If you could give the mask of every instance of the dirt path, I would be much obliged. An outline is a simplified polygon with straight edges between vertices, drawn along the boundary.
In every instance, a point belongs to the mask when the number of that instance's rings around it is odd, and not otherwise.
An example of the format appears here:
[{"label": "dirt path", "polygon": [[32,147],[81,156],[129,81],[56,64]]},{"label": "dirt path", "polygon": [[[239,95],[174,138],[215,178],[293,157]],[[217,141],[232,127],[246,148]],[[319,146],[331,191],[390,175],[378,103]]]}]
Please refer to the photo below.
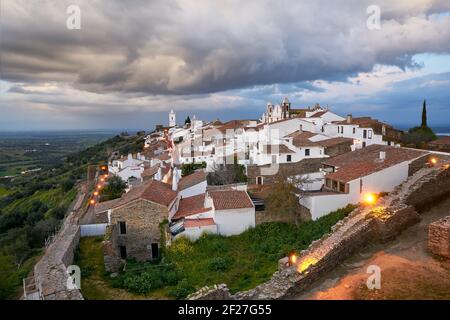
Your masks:
[{"label": "dirt path", "polygon": [[[448,199],[421,215],[422,221],[403,232],[397,239],[386,244],[374,244],[348,259],[332,272],[325,279],[318,282],[307,292],[294,299],[450,299],[450,261],[431,256],[427,249],[427,242],[428,224],[450,214],[450,199]],[[367,267],[371,265],[378,265],[381,270],[381,290],[367,290],[366,282],[370,274],[366,273]]]}]

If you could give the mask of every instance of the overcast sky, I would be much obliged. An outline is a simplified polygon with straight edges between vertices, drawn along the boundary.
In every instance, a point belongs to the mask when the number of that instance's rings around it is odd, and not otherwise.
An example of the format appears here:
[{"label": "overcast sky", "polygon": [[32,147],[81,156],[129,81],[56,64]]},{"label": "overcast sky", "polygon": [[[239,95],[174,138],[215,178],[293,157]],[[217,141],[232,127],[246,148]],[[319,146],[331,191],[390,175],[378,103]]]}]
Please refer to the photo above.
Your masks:
[{"label": "overcast sky", "polygon": [[[430,125],[450,125],[450,0],[385,0],[283,1],[248,0],[244,1],[178,0],[124,1],[102,0],[1,0],[1,35],[0,130],[133,128],[152,129],[156,123],[166,124],[168,111],[173,107],[180,123],[188,114],[207,119],[259,118],[268,100],[278,104],[287,95],[295,108],[316,104],[327,105],[339,114],[368,115],[396,124],[413,124],[419,122],[422,100],[427,99]],[[66,27],[67,6],[77,4],[81,10],[81,30],[71,30]],[[373,31],[367,27],[367,6],[377,4],[381,11],[381,28]]]}]

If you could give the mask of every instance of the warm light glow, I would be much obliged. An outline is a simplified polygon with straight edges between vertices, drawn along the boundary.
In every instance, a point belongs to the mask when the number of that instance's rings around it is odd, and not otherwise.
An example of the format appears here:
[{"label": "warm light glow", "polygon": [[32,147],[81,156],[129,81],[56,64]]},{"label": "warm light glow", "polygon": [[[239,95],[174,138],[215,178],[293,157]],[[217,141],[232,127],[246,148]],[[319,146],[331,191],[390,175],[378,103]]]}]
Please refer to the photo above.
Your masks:
[{"label": "warm light glow", "polygon": [[104,176],[105,180],[108,176],[108,174],[105,174]]},{"label": "warm light glow", "polygon": [[432,165],[433,163],[433,165],[437,163],[437,159],[435,158],[431,158],[430,161]]},{"label": "warm light glow", "polygon": [[303,261],[299,263],[297,270],[298,272],[302,273],[306,271],[309,267],[316,264],[317,263],[317,259],[313,257],[308,257],[303,260]]},{"label": "warm light glow", "polygon": [[91,199],[90,202],[91,205],[95,204],[95,200],[93,199]]},{"label": "warm light glow", "polygon": [[375,203],[376,201],[377,200],[375,195],[371,193],[369,193],[364,196],[364,201],[366,204],[370,204],[371,205]]},{"label": "warm light glow", "polygon": [[289,255],[289,263],[292,265],[297,263],[297,257],[295,253],[293,253]]},{"label": "warm light glow", "polygon": [[101,184],[97,185],[97,189],[101,189],[103,187],[100,185]]},{"label": "warm light glow", "polygon": [[106,166],[102,166],[101,168],[102,170],[106,170]]},{"label": "warm light glow", "polygon": [[98,190],[97,192],[96,190],[94,193],[94,196],[98,196],[99,194]]},{"label": "warm light glow", "polygon": [[104,178],[101,178],[100,181],[103,182],[104,182]]}]

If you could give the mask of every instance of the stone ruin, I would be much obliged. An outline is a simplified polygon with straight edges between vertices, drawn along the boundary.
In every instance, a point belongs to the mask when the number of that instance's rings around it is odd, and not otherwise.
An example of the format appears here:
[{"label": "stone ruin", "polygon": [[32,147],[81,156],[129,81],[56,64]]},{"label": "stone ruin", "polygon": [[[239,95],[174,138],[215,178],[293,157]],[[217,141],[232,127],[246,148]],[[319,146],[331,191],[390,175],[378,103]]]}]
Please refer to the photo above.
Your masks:
[{"label": "stone ruin", "polygon": [[[289,265],[287,256],[278,262],[278,270],[272,276],[270,280],[250,290],[237,293],[229,296],[228,288],[224,285],[201,289],[187,298],[192,300],[211,299],[230,299],[238,300],[249,299],[254,300],[287,298],[305,291],[308,287],[332,270],[340,263],[366,245],[375,241],[384,242],[392,240],[407,228],[420,221],[420,214],[428,206],[450,195],[450,172],[448,164],[443,166],[426,167],[417,171],[404,182],[393,190],[388,196],[381,198],[376,208],[364,207],[359,207],[342,220],[332,227],[331,233],[325,235],[320,239],[313,242],[307,249],[299,253],[295,265]],[[450,249],[450,219],[442,219],[430,226],[430,250],[441,255],[449,255]]]},{"label": "stone ruin", "polygon": [[439,220],[434,222],[429,225],[428,242],[428,249],[434,254],[446,258],[450,258],[450,215]]}]

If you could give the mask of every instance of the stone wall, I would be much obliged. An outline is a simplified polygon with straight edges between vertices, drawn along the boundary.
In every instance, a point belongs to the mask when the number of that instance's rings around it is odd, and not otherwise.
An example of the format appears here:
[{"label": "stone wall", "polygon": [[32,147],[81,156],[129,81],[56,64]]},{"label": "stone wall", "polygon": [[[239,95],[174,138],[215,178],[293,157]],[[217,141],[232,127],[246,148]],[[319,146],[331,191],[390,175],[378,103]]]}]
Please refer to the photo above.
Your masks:
[{"label": "stone wall", "polygon": [[40,289],[41,299],[48,300],[82,300],[83,298],[79,289],[67,289],[67,282],[68,278],[67,267],[73,263],[74,253],[78,245],[80,237],[80,228],[75,220],[72,213],[67,218],[61,230],[52,244],[47,249],[44,255],[34,267],[34,274],[36,285]]},{"label": "stone wall", "polygon": [[161,234],[160,223],[169,216],[167,207],[151,202],[143,200],[137,200],[122,207],[113,210],[111,214],[111,224],[118,226],[119,221],[124,221],[126,224],[126,234],[117,234],[115,239],[117,246],[126,246],[127,258],[134,258],[140,261],[150,260],[152,255],[151,250],[151,244],[156,242],[159,246]]},{"label": "stone wall", "polygon": [[117,229],[116,225],[108,225],[106,231],[104,240],[102,243],[102,247],[104,256],[104,260],[105,270],[108,272],[118,272],[120,268],[123,264],[123,260],[122,260],[118,251],[117,245],[116,240],[117,242]]},{"label": "stone wall", "polygon": [[427,155],[422,157],[421,157],[411,162],[408,169],[408,176],[411,176],[416,172],[422,168],[428,163],[431,156],[432,155]]},{"label": "stone wall", "polygon": [[436,221],[429,225],[428,248],[433,254],[441,256],[446,258],[450,258],[450,216],[448,216]]},{"label": "stone wall", "polygon": [[[253,289],[232,295],[231,299],[277,299],[288,298],[304,291],[313,283],[335,268],[340,263],[366,245],[374,241],[387,241],[394,238],[405,229],[420,220],[417,210],[436,202],[436,199],[442,198],[447,192],[448,184],[450,188],[449,166],[436,166],[419,169],[402,184],[387,196],[379,200],[378,207],[360,207],[356,209],[348,216],[333,226],[331,233],[312,243],[307,250],[300,252],[295,265],[285,267],[287,258],[283,258],[279,263],[279,270],[275,272],[269,281],[260,285]],[[204,295],[200,293],[191,295],[192,299],[210,298],[214,299],[214,295]],[[447,234],[440,232],[438,238],[445,238]]]},{"label": "stone wall", "polygon": [[99,224],[108,223],[108,212],[107,210],[105,211],[99,212],[95,214],[95,224]]}]

